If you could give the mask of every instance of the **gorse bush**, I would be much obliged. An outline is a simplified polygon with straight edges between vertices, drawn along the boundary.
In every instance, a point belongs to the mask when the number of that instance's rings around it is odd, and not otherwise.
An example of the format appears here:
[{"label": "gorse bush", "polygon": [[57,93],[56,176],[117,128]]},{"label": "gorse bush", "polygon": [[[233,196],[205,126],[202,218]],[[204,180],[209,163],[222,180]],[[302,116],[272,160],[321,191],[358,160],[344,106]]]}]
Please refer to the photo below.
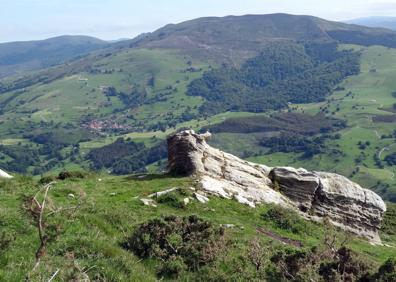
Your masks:
[{"label": "gorse bush", "polygon": [[306,232],[308,228],[307,223],[297,214],[291,211],[286,209],[279,206],[272,206],[270,209],[261,215],[262,219],[269,222],[276,227],[293,233],[298,234]]},{"label": "gorse bush", "polygon": [[157,198],[157,202],[161,204],[165,204],[172,207],[179,209],[181,209],[186,208],[186,204],[184,201],[184,199],[192,196],[192,194],[190,190],[183,188],[182,188],[169,193],[168,193]]},{"label": "gorse bush", "polygon": [[162,196],[158,198],[157,202],[162,204],[166,204],[172,207],[180,209],[185,207],[183,200],[179,198],[176,194],[170,193],[172,194],[167,194]]},{"label": "gorse bush", "polygon": [[344,246],[334,250],[323,246],[315,247],[310,250],[306,250],[286,249],[278,251],[271,257],[271,264],[267,268],[267,279],[270,281],[324,281],[328,282],[347,281],[384,281],[374,279],[375,275],[371,276],[368,271],[371,267],[350,249]]},{"label": "gorse bush", "polygon": [[54,181],[60,180],[62,181],[68,179],[81,179],[86,178],[89,174],[90,173],[79,171],[61,171],[57,176],[51,175],[41,177],[41,178],[38,182],[40,183],[38,184],[44,185],[50,183]]},{"label": "gorse bush", "polygon": [[87,174],[80,171],[62,171],[64,172],[60,172],[57,178],[59,180],[63,180],[71,178],[77,179],[76,178],[80,179],[85,178]]},{"label": "gorse bush", "polygon": [[159,269],[158,274],[169,276],[176,276],[182,271],[186,269],[194,271],[200,267],[215,260],[225,245],[224,230],[220,227],[216,227],[211,223],[196,216],[181,217],[171,216],[153,219],[140,225],[125,243],[124,247],[134,252],[138,257],[145,258],[156,258],[163,262]]},{"label": "gorse bush", "polygon": [[382,265],[380,267],[377,272],[370,277],[370,281],[387,282],[396,281],[396,258],[390,258]]}]

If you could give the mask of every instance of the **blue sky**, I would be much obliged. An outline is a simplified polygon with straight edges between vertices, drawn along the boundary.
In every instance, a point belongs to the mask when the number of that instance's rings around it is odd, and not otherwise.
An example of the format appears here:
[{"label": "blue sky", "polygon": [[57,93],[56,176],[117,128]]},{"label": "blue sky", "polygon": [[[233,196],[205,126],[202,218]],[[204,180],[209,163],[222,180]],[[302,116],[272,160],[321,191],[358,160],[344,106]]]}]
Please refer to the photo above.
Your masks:
[{"label": "blue sky", "polygon": [[176,23],[186,20],[204,16],[216,16],[254,14],[262,14],[280,12],[299,14],[308,14],[334,20],[344,20],[367,16],[391,16],[396,15],[396,0],[138,0],[0,0],[0,42],[40,39],[66,34],[81,34],[94,36],[105,39],[130,38],[144,32],[152,31],[168,23]]}]

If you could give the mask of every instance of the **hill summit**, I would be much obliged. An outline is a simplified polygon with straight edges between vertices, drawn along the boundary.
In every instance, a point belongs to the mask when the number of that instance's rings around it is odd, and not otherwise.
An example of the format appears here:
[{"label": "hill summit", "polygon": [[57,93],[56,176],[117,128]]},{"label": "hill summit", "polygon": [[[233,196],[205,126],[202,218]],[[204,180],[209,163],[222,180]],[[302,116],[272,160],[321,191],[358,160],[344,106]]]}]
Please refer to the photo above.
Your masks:
[{"label": "hill summit", "polygon": [[370,45],[384,45],[388,47],[396,47],[396,32],[379,28],[374,28],[331,21],[311,16],[295,15],[279,13],[275,14],[216,17],[204,17],[176,24],[170,24],[153,32],[142,35],[127,43],[132,47],[162,48],[188,50],[188,53],[203,56],[208,56],[215,60],[234,60],[245,59],[260,50],[268,43],[281,41],[297,41],[336,42],[369,46]]}]

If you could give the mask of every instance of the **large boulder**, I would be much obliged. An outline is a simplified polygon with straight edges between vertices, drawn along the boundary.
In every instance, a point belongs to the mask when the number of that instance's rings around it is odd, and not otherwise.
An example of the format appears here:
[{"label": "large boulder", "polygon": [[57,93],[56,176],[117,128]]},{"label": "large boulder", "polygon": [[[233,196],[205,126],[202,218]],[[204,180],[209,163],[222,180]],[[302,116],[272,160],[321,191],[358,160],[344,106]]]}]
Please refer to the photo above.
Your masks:
[{"label": "large boulder", "polygon": [[10,179],[14,177],[10,175],[4,171],[0,169],[0,179]]},{"label": "large boulder", "polygon": [[210,137],[210,134],[200,135],[191,130],[181,132],[173,136],[168,139],[168,160],[170,172],[175,174],[190,175],[194,175],[197,179],[199,188],[206,192],[229,199],[233,198],[242,203],[247,204],[253,207],[258,203],[274,203],[289,206],[292,204],[285,196],[272,189],[272,181],[267,177],[271,169],[265,166],[247,162],[232,155],[211,147],[206,143],[206,139]]},{"label": "large boulder", "polygon": [[378,232],[386,206],[382,199],[372,191],[364,189],[341,175],[323,172],[314,172],[299,168],[281,167],[273,168],[249,162],[209,146],[206,141],[210,137],[210,133],[198,134],[191,130],[187,130],[176,134],[168,139],[168,148],[169,168],[171,173],[193,176],[196,180],[198,188],[207,193],[229,199],[234,199],[241,203],[254,207],[261,203],[271,203],[294,209],[307,218],[317,220],[328,218],[331,223],[344,229],[367,238],[375,243],[380,243]]}]

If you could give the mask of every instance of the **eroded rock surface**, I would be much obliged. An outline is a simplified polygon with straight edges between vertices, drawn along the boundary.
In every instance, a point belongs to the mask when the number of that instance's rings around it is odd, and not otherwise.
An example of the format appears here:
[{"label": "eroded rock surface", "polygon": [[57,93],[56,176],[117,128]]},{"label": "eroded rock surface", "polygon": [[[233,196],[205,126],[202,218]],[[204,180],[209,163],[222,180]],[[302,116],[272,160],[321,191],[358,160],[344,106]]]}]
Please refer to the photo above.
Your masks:
[{"label": "eroded rock surface", "polygon": [[271,180],[267,177],[270,171],[268,167],[248,162],[209,146],[206,142],[206,138],[210,137],[209,134],[203,135],[196,134],[194,131],[184,131],[169,138],[168,143],[169,168],[172,173],[186,175],[192,175],[196,176],[201,189],[208,193],[213,194],[230,199],[234,198],[240,202],[254,207],[256,203],[274,203],[289,206],[292,204],[289,199],[273,189]]},{"label": "eroded rock surface", "polygon": [[340,175],[323,172],[315,172],[287,167],[281,167],[273,168],[249,162],[232,155],[211,147],[206,142],[210,134],[197,134],[193,131],[183,131],[169,138],[168,143],[169,168],[170,172],[181,175],[190,175],[195,177],[198,183],[198,188],[206,193],[230,199],[234,199],[241,203],[254,207],[261,203],[272,203],[295,209],[307,218],[318,220],[326,217],[335,225],[359,235],[363,236],[376,243],[380,242],[378,232],[386,205],[378,195],[371,191],[363,188]]}]

